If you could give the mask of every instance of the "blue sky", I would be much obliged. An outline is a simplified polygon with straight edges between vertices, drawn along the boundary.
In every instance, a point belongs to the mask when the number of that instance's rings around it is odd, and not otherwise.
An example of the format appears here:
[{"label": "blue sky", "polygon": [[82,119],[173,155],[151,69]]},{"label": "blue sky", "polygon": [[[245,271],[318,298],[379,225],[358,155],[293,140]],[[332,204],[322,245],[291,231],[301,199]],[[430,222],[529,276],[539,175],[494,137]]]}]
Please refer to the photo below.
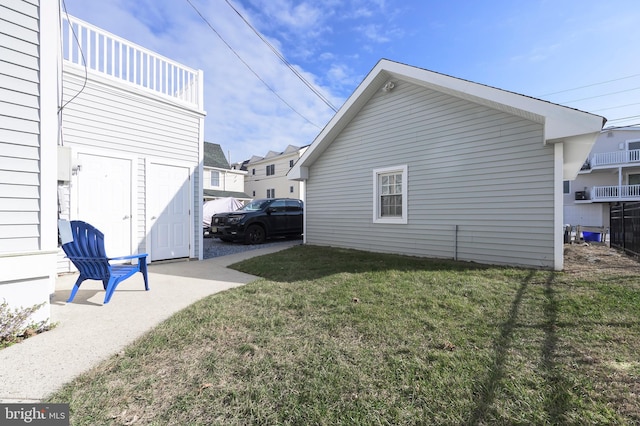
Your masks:
[{"label": "blue sky", "polygon": [[300,146],[309,144],[334,114],[333,110],[302,83],[273,53],[231,7],[229,3],[310,82],[336,107],[340,107],[379,59],[384,58],[562,104],[608,117],[607,127],[640,124],[640,30],[640,6],[636,0],[446,0],[189,0],[211,25],[264,82],[260,81],[215,34],[186,0],[65,0],[68,13],[188,66],[203,70],[205,79],[205,141],[220,143],[232,162],[242,161],[254,155],[263,156],[269,151],[282,151],[290,144]]}]

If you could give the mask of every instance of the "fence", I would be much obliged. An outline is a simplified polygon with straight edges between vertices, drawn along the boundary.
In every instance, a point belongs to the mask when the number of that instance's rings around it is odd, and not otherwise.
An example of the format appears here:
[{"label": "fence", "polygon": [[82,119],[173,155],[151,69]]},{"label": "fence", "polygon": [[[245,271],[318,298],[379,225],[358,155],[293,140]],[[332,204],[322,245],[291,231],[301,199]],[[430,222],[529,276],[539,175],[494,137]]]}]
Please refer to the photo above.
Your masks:
[{"label": "fence", "polygon": [[629,202],[625,203],[620,203],[612,204],[610,210],[610,246],[620,249],[633,256],[640,256],[640,202]]},{"label": "fence", "polygon": [[62,29],[62,46],[63,56],[65,60],[112,78],[127,82],[163,95],[182,100],[191,104],[202,106],[200,88],[202,75],[200,71],[192,69],[73,17],[64,17]]}]

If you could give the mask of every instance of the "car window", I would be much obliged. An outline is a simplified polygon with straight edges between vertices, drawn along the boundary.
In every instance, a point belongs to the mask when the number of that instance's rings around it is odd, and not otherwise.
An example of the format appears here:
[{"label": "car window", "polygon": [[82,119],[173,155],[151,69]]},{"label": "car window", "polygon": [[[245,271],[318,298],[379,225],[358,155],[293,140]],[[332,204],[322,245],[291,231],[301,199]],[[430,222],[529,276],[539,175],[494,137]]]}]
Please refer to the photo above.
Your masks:
[{"label": "car window", "polygon": [[286,204],[285,200],[274,200],[269,207],[273,210],[276,211],[285,211],[286,209]]},{"label": "car window", "polygon": [[267,202],[267,200],[257,200],[249,203],[237,211],[257,211],[261,210],[266,206]]},{"label": "car window", "polygon": [[298,211],[302,210],[302,206],[300,201],[296,200],[287,200],[286,203],[287,207],[287,211]]}]

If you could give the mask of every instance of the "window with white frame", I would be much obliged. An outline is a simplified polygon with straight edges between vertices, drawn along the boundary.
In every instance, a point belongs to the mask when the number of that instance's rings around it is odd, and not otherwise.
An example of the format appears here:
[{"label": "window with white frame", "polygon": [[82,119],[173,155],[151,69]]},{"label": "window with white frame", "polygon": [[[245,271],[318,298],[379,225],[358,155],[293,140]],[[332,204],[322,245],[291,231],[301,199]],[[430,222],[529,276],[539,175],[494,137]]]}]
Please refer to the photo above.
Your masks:
[{"label": "window with white frame", "polygon": [[407,180],[408,170],[407,165],[399,166],[377,169],[373,170],[373,193],[374,197],[373,202],[374,209],[373,214],[373,223],[380,223],[407,224]]},{"label": "window with white frame", "polygon": [[570,194],[570,181],[565,180],[564,182],[563,180],[563,194]]},{"label": "window with white frame", "polygon": [[289,166],[290,168],[293,167],[294,163],[294,160],[290,160],[289,162]]},{"label": "window with white frame", "polygon": [[216,171],[211,171],[210,184],[211,187],[219,187],[220,185],[220,172]]},{"label": "window with white frame", "polygon": [[293,193],[294,191],[294,186],[290,186],[289,190],[290,188],[290,193]]},{"label": "window with white frame", "polygon": [[640,140],[630,140],[632,141],[627,141],[627,149],[631,151],[632,150],[640,150]]},{"label": "window with white frame", "polygon": [[275,198],[275,189],[267,189],[267,198]]}]

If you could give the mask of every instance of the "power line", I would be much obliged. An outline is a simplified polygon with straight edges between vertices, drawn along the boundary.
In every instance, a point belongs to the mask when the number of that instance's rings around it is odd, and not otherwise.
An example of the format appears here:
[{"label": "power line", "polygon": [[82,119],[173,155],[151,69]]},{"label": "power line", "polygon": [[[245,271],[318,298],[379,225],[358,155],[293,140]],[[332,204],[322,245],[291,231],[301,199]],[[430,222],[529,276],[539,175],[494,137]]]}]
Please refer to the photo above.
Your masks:
[{"label": "power line", "polygon": [[229,0],[225,0],[229,7],[235,11],[235,12],[246,24],[273,52],[304,84],[330,108],[335,112],[337,112],[337,108],[320,92],[313,85],[313,84],[306,80],[294,66],[267,40],[265,38],[231,3]]},{"label": "power line", "polygon": [[631,91],[639,90],[640,88],[640,87],[635,87],[637,88],[633,88],[620,91],[607,93],[599,95],[569,101],[559,102],[557,102],[561,104],[572,103],[587,100],[603,97],[624,93]]},{"label": "power line", "polygon": [[640,118],[640,115],[634,115],[636,116],[631,116],[619,118],[615,119],[607,120],[607,122],[621,121],[630,119],[639,118]]},{"label": "power line", "polygon": [[554,92],[541,95],[539,96],[541,97],[553,95],[582,89],[596,86],[613,82],[619,81],[636,77],[640,76],[640,74],[635,74],[633,75],[627,76],[615,79],[590,84],[578,87]]},{"label": "power line", "polygon": [[[62,5],[66,16],[69,29],[75,40],[81,57],[84,68],[84,79],[83,84],[80,90],[73,95],[68,101],[59,107],[58,113],[62,112],[66,106],[76,99],[85,89],[87,84],[88,79],[88,75],[87,64],[83,50],[77,35],[75,31],[67,10],[66,4],[64,0],[62,0]],[[62,35],[62,28],[61,33]]]},{"label": "power line", "polygon": [[268,85],[247,62],[242,59],[242,58],[226,41],[215,29],[190,0],[185,0],[195,11],[200,17],[218,37],[235,55],[254,75],[257,79],[261,81],[266,88],[270,91],[277,97],[288,107],[295,113],[306,121],[310,124],[319,129],[321,129],[319,126],[312,122],[300,113],[288,103],[279,95],[275,91],[275,90]]},{"label": "power line", "polygon": [[608,110],[613,109],[622,108],[631,106],[640,105],[640,103],[631,103],[633,104],[628,104],[610,107],[591,110],[593,112]]}]

